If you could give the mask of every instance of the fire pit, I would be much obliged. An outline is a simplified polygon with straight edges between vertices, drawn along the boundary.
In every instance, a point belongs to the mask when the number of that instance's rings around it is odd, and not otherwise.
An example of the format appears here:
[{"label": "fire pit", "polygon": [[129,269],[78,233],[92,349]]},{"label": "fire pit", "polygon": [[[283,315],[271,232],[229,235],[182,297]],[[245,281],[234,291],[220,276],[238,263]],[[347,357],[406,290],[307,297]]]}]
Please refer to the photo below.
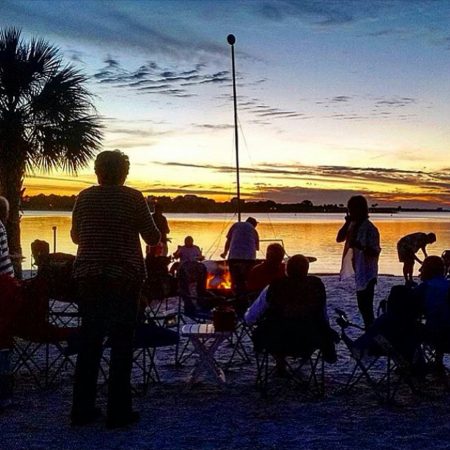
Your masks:
[{"label": "fire pit", "polygon": [[206,289],[210,292],[226,297],[230,297],[234,294],[231,289],[232,285],[231,281],[231,277],[227,261],[225,260],[208,260],[202,262],[205,266],[207,270],[207,274]]}]

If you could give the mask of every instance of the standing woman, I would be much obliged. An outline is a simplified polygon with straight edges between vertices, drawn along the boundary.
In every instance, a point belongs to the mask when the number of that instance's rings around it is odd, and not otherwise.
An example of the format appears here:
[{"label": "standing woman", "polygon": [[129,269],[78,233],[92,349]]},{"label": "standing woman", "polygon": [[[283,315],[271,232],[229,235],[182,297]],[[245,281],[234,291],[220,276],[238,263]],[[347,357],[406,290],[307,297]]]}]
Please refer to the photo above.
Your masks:
[{"label": "standing woman", "polygon": [[73,277],[78,281],[79,307],[82,318],[80,337],[81,342],[76,364],[71,417],[72,425],[85,425],[96,420],[101,412],[95,406],[97,381],[103,347],[104,336],[108,336],[111,346],[111,352],[108,387],[107,427],[114,428],[125,426],[139,420],[139,414],[132,409],[130,379],[132,367],[133,343],[140,289],[145,275],[145,270],[140,240],[140,235],[148,245],[157,245],[160,237],[142,193],[124,185],[129,169],[129,158],[119,150],[102,152],[96,157],[95,168],[98,184],[82,191],[79,195],[73,210],[71,236],[78,248]]},{"label": "standing woman", "polygon": [[354,274],[355,278],[358,307],[363,319],[366,328],[372,324],[374,320],[373,306],[374,292],[374,287],[377,282],[378,270],[378,260],[381,249],[379,231],[369,219],[367,200],[363,196],[359,195],[350,198],[347,205],[348,213],[345,219],[345,223],[339,231],[336,238],[337,242],[345,242],[340,274],[342,280]]}]

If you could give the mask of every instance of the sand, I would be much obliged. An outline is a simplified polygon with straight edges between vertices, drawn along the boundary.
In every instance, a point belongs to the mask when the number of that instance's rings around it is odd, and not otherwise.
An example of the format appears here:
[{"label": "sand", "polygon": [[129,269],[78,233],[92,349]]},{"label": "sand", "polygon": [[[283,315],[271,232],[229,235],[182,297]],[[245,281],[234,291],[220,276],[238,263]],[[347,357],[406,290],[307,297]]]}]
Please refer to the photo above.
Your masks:
[{"label": "sand", "polygon": [[[181,368],[173,368],[173,349],[162,349],[158,354],[158,366],[162,383],[151,385],[146,396],[137,396],[134,401],[135,408],[141,412],[142,418],[139,424],[122,430],[106,431],[103,421],[81,428],[70,428],[68,417],[71,401],[72,370],[67,370],[54,386],[46,389],[35,389],[25,374],[18,376],[13,407],[0,415],[0,449],[132,449],[137,448],[160,449],[288,449],[406,448],[411,449],[436,448],[449,448],[450,426],[449,394],[433,379],[428,380],[433,396],[417,396],[403,388],[397,397],[397,404],[391,406],[381,405],[363,380],[350,393],[342,394],[342,385],[352,367],[347,350],[342,343],[338,345],[339,363],[326,366],[326,396],[320,400],[304,401],[288,386],[275,387],[266,400],[254,389],[255,363],[233,367],[227,373],[227,386],[219,387],[210,379],[190,388],[187,383],[193,360]],[[322,277],[327,287],[329,313],[334,329],[334,307],[340,307],[346,310],[350,318],[360,322],[351,281],[340,282],[336,276]],[[376,303],[385,298],[392,285],[402,283],[399,277],[381,276],[377,287]],[[217,351],[223,361],[229,355],[230,349],[225,346]],[[105,406],[105,389],[99,393],[98,406]]]}]

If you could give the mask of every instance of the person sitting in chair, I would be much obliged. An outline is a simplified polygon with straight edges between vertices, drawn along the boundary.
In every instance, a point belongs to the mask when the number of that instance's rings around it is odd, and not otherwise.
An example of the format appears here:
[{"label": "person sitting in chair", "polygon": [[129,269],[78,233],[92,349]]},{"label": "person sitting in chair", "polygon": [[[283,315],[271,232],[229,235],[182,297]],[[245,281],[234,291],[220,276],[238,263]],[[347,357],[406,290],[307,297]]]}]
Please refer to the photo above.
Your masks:
[{"label": "person sitting in chair", "polygon": [[284,277],[286,268],[283,259],[285,255],[285,251],[281,244],[273,243],[267,247],[266,254],[266,260],[252,268],[248,276],[247,283],[247,290],[251,292],[259,292],[265,287],[274,281]]},{"label": "person sitting in chair", "polygon": [[317,349],[322,350],[324,360],[331,363],[336,362],[336,354],[334,344],[336,333],[330,328],[326,311],[326,291],[323,283],[317,276],[308,276],[309,260],[304,255],[295,255],[287,263],[287,276],[275,281],[265,288],[245,314],[245,319],[248,324],[257,324],[253,334],[254,345],[256,352],[265,349],[275,356],[278,371],[281,375],[285,372],[286,356],[309,356]]},{"label": "person sitting in chair", "polygon": [[173,253],[174,258],[179,259],[181,264],[188,261],[200,261],[204,260],[201,249],[196,245],[194,245],[194,240],[192,236],[186,236],[184,242],[184,246],[178,246],[177,251]]},{"label": "person sitting in chair", "polygon": [[444,275],[449,277],[450,273],[450,250],[444,250],[441,256],[444,263],[444,267],[445,271]]},{"label": "person sitting in chair", "polygon": [[434,346],[436,350],[435,362],[438,369],[443,366],[443,353],[450,351],[450,280],[446,279],[444,262],[440,256],[428,256],[424,261],[421,268],[421,278],[422,282],[415,290],[415,295],[418,299],[420,308],[425,318],[425,332],[426,340]]}]

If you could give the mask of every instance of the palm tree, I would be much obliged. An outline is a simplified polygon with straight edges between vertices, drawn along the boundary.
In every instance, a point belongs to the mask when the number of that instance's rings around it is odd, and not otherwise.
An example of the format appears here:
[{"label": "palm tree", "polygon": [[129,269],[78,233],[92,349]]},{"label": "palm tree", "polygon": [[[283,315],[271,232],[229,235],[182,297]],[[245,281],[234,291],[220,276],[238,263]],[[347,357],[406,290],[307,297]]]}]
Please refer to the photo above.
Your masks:
[{"label": "palm tree", "polygon": [[[72,66],[63,64],[59,49],[40,39],[32,39],[26,43],[21,37],[21,31],[14,28],[0,30],[0,193],[10,201],[10,219],[6,225],[7,229],[11,254],[21,255],[20,232],[20,203],[25,173],[37,170],[49,171],[58,168],[74,173],[80,168],[86,166],[100,144],[102,135],[100,123],[92,102],[92,96],[84,86],[87,78]],[[21,275],[20,260],[16,266]]]}]

